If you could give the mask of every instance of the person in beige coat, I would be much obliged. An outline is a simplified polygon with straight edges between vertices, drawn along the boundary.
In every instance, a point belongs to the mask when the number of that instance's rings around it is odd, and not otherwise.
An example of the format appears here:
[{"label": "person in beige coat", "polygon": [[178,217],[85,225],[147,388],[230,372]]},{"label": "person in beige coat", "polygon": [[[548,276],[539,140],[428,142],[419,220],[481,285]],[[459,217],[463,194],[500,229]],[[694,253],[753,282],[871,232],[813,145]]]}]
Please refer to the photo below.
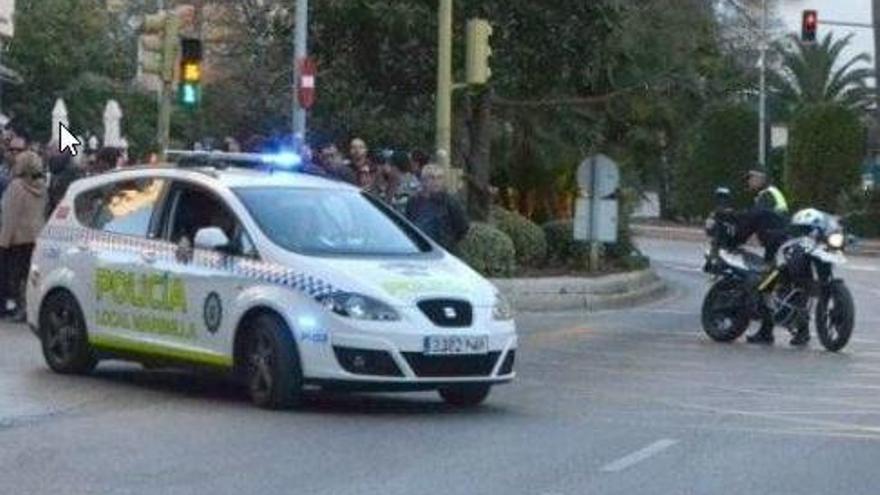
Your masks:
[{"label": "person in beige coat", "polygon": [[13,171],[13,178],[6,190],[0,203],[0,247],[5,251],[3,263],[7,272],[6,296],[16,300],[17,311],[13,319],[19,321],[24,320],[24,294],[31,258],[36,240],[45,223],[45,214],[48,197],[47,188],[43,172],[42,161],[38,155],[28,151],[17,155]]}]

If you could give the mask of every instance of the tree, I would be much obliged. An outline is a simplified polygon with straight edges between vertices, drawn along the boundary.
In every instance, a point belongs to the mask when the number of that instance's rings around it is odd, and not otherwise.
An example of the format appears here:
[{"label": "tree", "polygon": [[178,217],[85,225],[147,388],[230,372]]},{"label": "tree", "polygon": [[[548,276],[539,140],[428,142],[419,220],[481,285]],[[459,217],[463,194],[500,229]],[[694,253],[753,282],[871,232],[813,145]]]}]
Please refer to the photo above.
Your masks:
[{"label": "tree", "polygon": [[860,64],[870,63],[872,58],[865,52],[844,61],[840,60],[842,52],[850,43],[853,34],[835,40],[832,33],[828,33],[820,42],[813,44],[802,44],[796,35],[790,35],[788,45],[780,45],[776,47],[781,53],[782,65],[779,70],[769,72],[768,79],[771,89],[784,104],[786,110],[793,113],[805,105],[829,102],[837,102],[851,109],[864,109],[875,101],[873,90],[869,88],[867,82],[873,75],[873,69],[866,67],[856,67]]},{"label": "tree", "polygon": [[[10,41],[7,63],[21,74],[25,82],[21,85],[4,88],[4,102],[16,125],[29,131],[38,139],[46,141],[50,135],[49,120],[52,107],[56,98],[63,95],[70,84],[87,72],[121,81],[128,79],[134,74],[135,46],[133,37],[119,36],[120,22],[109,13],[102,0],[83,0],[75,3],[65,0],[26,0],[16,2],[16,36]],[[104,102],[89,102],[103,109]]]},{"label": "tree", "polygon": [[864,130],[856,114],[850,109],[837,103],[822,103],[804,107],[796,116],[791,127],[789,148],[785,166],[785,182],[788,192],[795,204],[834,211],[838,206],[841,195],[852,190],[859,183],[860,169],[864,151]]},{"label": "tree", "polygon": [[743,177],[757,160],[757,137],[758,115],[753,107],[740,103],[732,104],[721,103],[710,107],[693,130],[688,158],[679,165],[675,190],[676,206],[683,216],[690,219],[701,218],[714,208],[712,193],[717,186],[731,187],[737,204],[744,205],[749,201],[744,187]]}]

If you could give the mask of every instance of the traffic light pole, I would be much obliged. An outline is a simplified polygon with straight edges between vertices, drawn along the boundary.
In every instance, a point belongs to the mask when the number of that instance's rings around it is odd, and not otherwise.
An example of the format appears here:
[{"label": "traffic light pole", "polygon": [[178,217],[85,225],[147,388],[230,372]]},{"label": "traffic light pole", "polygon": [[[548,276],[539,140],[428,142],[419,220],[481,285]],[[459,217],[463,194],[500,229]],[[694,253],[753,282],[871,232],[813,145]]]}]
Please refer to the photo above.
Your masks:
[{"label": "traffic light pole", "polygon": [[169,147],[170,142],[170,123],[172,107],[172,94],[173,90],[172,85],[172,81],[163,80],[159,100],[158,122],[157,129],[157,141],[159,149],[158,157],[160,162],[164,161],[166,151]]},{"label": "traffic light pole", "polygon": [[766,171],[766,72],[767,32],[767,15],[766,0],[762,0],[762,13],[761,30],[760,53],[760,85],[759,108],[759,140],[758,161],[761,169]]},{"label": "traffic light pole", "polygon": [[292,126],[294,138],[297,143],[301,143],[304,141],[307,129],[306,125],[306,109],[302,107],[297,96],[301,79],[301,61],[307,57],[308,2],[308,0],[297,0],[295,15],[294,58],[293,64],[294,68],[294,78],[292,95],[293,103],[293,115]]},{"label": "traffic light pole", "polygon": [[450,169],[451,141],[451,109],[452,87],[452,32],[453,0],[439,0],[438,19],[438,56],[437,79],[436,112],[436,155],[437,163],[446,170],[448,180],[453,180]]}]

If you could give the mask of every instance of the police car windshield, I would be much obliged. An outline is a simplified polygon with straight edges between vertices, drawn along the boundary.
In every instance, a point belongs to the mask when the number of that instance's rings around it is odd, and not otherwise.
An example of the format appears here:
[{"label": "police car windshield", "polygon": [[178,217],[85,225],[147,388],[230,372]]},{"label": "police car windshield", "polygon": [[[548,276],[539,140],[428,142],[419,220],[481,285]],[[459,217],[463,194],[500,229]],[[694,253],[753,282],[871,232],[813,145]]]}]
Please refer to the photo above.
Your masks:
[{"label": "police car windshield", "polygon": [[282,187],[242,187],[234,190],[267,237],[280,246],[295,253],[318,255],[410,255],[431,251],[431,245],[411,227],[377,201],[353,190],[314,189]]}]

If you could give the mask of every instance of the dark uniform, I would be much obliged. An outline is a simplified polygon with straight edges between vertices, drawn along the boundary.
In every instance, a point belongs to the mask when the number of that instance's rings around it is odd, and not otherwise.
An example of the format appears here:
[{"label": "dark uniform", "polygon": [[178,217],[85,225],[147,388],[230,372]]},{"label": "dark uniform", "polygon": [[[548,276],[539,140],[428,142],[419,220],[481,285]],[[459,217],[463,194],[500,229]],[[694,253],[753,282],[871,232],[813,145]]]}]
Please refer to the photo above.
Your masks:
[{"label": "dark uniform", "polygon": [[[785,197],[777,187],[770,185],[759,192],[755,199],[755,205],[746,215],[747,230],[755,233],[758,237],[765,250],[765,260],[769,263],[773,262],[777,252],[781,246],[787,239],[786,229],[788,224],[789,208]],[[747,338],[750,343],[772,343],[774,339],[772,334],[774,325],[772,315],[766,312],[762,316],[762,325],[757,333]],[[798,332],[791,341],[791,345],[805,345],[809,340],[809,329],[808,324],[798,329]]]}]

